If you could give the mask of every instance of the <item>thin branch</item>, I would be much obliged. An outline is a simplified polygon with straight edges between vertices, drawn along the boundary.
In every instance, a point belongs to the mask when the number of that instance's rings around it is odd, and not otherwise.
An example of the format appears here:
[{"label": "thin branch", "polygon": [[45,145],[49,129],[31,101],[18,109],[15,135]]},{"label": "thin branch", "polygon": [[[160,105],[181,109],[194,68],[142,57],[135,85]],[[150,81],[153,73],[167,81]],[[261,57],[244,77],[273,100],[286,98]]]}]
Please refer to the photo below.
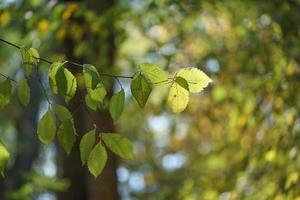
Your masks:
[{"label": "thin branch", "polygon": [[17,84],[17,81],[11,78],[0,72],[0,75],[9,80]]},{"label": "thin branch", "polygon": [[[130,76],[116,75],[107,74],[103,73],[99,73],[100,75],[114,78],[120,78],[129,79],[133,79],[134,76]],[[18,49],[21,49],[21,46],[18,45],[6,40],[2,38],[0,38],[0,41],[4,43],[14,47]],[[32,56],[36,59],[40,59],[39,60],[49,64],[53,64],[54,62],[42,57],[39,57],[39,58]],[[74,66],[80,67],[83,68],[83,64],[78,63],[73,61],[65,61],[68,63]],[[2,76],[6,77],[5,75],[1,74]]]},{"label": "thin branch", "polygon": [[1,41],[16,48],[20,49],[21,47],[13,43],[8,41],[1,38],[0,37],[0,41]]}]

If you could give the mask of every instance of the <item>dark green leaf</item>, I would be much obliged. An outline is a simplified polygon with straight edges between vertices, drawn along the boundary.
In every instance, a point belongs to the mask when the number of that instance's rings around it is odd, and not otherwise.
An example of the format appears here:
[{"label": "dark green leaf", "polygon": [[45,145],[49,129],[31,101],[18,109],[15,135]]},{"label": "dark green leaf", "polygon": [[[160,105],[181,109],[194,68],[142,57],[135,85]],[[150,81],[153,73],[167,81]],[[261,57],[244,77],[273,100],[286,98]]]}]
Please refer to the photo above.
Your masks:
[{"label": "dark green leaf", "polygon": [[72,73],[70,71],[63,67],[60,67],[57,71],[55,77],[56,82],[57,86],[57,91],[59,96],[63,98],[67,103],[72,99],[75,94],[77,87],[77,83],[76,79]]},{"label": "dark green leaf", "polygon": [[51,89],[54,94],[58,94],[58,88],[56,80],[56,77],[55,79],[58,70],[62,65],[62,63],[54,62],[56,63],[54,63],[50,66],[48,74],[49,82]]},{"label": "dark green leaf", "polygon": [[144,107],[147,101],[152,90],[151,84],[148,81],[144,75],[140,74],[139,73],[131,82],[131,90],[132,94],[140,106],[140,107]]},{"label": "dark green leaf", "polygon": [[188,91],[189,91],[189,84],[188,83],[184,78],[180,77],[175,77],[174,82],[175,82]]},{"label": "dark green leaf", "polygon": [[100,81],[100,77],[98,72],[96,68],[92,65],[88,64],[84,64],[83,67],[83,71],[85,82],[85,86],[86,84],[87,89],[95,89],[95,88]]},{"label": "dark green leaf", "polygon": [[123,111],[124,108],[125,94],[123,89],[120,90],[122,91],[120,91],[114,95],[111,99],[109,106],[109,110],[112,117],[115,122],[120,116]]},{"label": "dark green leaf", "polygon": [[88,64],[84,64],[83,72],[88,95],[86,98],[86,102],[89,107],[94,110],[96,110],[97,106],[100,104],[102,104],[105,97],[107,93],[105,88],[102,82],[98,72],[96,68],[92,65]]}]

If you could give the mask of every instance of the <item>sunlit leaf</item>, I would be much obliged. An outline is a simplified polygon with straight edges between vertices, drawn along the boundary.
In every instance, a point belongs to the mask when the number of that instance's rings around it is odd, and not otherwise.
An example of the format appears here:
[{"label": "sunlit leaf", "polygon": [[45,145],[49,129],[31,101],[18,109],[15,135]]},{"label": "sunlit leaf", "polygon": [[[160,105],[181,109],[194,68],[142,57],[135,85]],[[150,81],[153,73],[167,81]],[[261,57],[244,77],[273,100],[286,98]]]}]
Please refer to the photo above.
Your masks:
[{"label": "sunlit leaf", "polygon": [[85,134],[82,138],[80,142],[80,155],[83,166],[87,161],[95,143],[95,134],[96,130],[94,129]]},{"label": "sunlit leaf", "polygon": [[76,131],[74,125],[73,120],[69,119],[70,120],[63,121],[59,128],[58,132],[57,134],[59,143],[60,143],[66,152],[67,154],[71,154],[70,153],[76,141]]},{"label": "sunlit leaf", "polygon": [[85,102],[87,106],[91,109],[95,111],[97,110],[98,102],[92,99],[88,93],[85,97]]},{"label": "sunlit leaf", "polygon": [[36,65],[39,61],[39,54],[37,49],[33,48],[29,48],[28,52],[30,55],[30,63],[33,63],[31,64]]},{"label": "sunlit leaf", "polygon": [[119,92],[114,95],[113,96],[110,101],[109,110],[112,117],[115,122],[120,116],[123,111],[124,108],[125,94],[123,89],[122,88]]},{"label": "sunlit leaf", "polygon": [[89,156],[87,166],[88,164],[88,168],[91,173],[95,178],[98,177],[103,170],[107,161],[107,153],[103,145],[99,142],[93,149],[90,154]]},{"label": "sunlit leaf", "polygon": [[173,112],[178,113],[183,111],[186,107],[188,103],[189,99],[189,95],[188,86],[189,86],[186,80],[180,77],[176,77],[170,88],[167,101],[168,105]]},{"label": "sunlit leaf", "polygon": [[3,174],[9,160],[10,156],[10,154],[4,145],[0,142],[0,173],[3,177],[5,175]]},{"label": "sunlit leaf", "polygon": [[138,74],[131,82],[131,92],[133,96],[136,100],[140,106],[140,107],[144,107],[149,97],[152,90],[152,89],[151,85],[145,76],[141,74]]},{"label": "sunlit leaf", "polygon": [[154,84],[167,82],[168,80],[168,78],[165,72],[158,66],[153,64],[145,63],[140,65],[141,70],[150,81]]},{"label": "sunlit leaf", "polygon": [[125,137],[119,134],[111,133],[102,133],[101,137],[104,142],[108,148],[116,154],[125,159],[133,159],[133,147],[131,141],[129,140]]},{"label": "sunlit leaf", "polygon": [[189,86],[189,91],[192,93],[196,93],[201,91],[206,87],[207,87],[210,82],[212,82],[212,80],[202,71],[198,69],[193,67],[188,67],[190,68],[184,68],[180,70],[179,71],[176,75],[177,76],[184,78],[187,82]]},{"label": "sunlit leaf", "polygon": [[18,97],[21,103],[25,106],[27,106],[29,104],[30,100],[30,89],[29,87],[26,79],[22,79],[22,80],[18,82],[17,91]]},{"label": "sunlit leaf", "polygon": [[101,104],[102,104],[105,97],[107,93],[105,87],[104,89],[104,85],[102,83],[98,83],[95,89],[88,89],[88,94],[92,100],[97,102]]},{"label": "sunlit leaf", "polygon": [[11,96],[11,92],[12,88],[11,81],[8,79],[7,78],[4,82],[0,82],[0,108],[2,108],[8,104],[9,104]]},{"label": "sunlit leaf", "polygon": [[48,109],[48,110],[41,119],[38,124],[37,133],[39,138],[41,142],[45,144],[49,144],[52,140],[54,137],[56,133],[56,125],[55,120],[52,113],[50,109]]}]

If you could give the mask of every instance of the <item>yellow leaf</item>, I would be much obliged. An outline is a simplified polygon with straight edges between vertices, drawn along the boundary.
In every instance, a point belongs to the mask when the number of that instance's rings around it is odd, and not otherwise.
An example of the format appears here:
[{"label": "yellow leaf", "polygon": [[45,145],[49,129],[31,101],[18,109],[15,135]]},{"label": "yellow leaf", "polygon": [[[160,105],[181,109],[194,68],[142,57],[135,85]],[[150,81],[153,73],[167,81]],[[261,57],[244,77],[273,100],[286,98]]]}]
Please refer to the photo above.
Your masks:
[{"label": "yellow leaf", "polygon": [[185,81],[182,77],[182,79],[180,79],[180,82],[176,81],[174,81],[170,89],[167,101],[168,106],[170,107],[173,112],[178,113],[183,111],[186,107],[188,103],[189,99],[189,91],[183,86],[185,85],[181,83]]},{"label": "yellow leaf", "polygon": [[189,91],[192,93],[196,93],[201,91],[206,87],[207,87],[210,82],[212,82],[212,80],[202,71],[196,68],[192,67],[187,67],[189,68],[184,68],[179,71],[176,75],[178,78],[178,76],[184,78],[187,82],[189,86]]}]

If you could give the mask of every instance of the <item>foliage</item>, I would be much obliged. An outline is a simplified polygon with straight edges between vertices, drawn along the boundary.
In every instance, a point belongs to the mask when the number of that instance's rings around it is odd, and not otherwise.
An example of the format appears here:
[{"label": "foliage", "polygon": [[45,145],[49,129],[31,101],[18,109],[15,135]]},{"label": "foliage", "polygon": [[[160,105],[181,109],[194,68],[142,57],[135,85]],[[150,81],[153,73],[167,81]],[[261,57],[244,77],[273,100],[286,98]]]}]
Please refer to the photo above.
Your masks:
[{"label": "foliage", "polygon": [[[55,105],[55,111],[61,123],[57,131],[55,119],[51,110],[52,103],[47,99],[49,104],[49,108],[38,124],[37,134],[41,142],[45,144],[49,144],[57,133],[58,140],[68,155],[70,154],[77,137],[72,114],[62,105]],[[158,66],[146,63],[141,65],[141,71],[132,79],[131,86],[131,91],[140,106],[144,107],[149,97],[152,90],[152,84],[161,83],[166,83],[168,79],[164,71]],[[52,63],[48,73],[49,81],[52,93],[57,95],[63,99],[68,104],[74,96],[77,89],[77,81],[75,76],[65,67],[69,61],[63,63],[59,62]],[[196,70],[197,73],[187,73],[183,71],[179,71],[181,77],[175,76],[169,95],[175,96],[176,100],[168,99],[169,105],[174,112],[180,112],[184,110],[187,105],[187,97],[182,94],[187,94],[188,87],[183,88],[178,92],[177,84],[179,78],[186,83],[193,84],[194,92],[198,92],[208,85],[211,80],[202,72],[193,67],[186,70]],[[92,174],[96,177],[100,174],[104,167],[107,159],[107,154],[105,148],[99,143],[93,148],[95,141],[93,138],[96,131],[87,133],[87,137],[83,136],[80,146],[81,152],[81,158],[84,165],[88,160],[88,168]],[[83,71],[84,81],[87,92],[86,99],[87,106],[94,110],[103,103],[107,93],[97,69],[93,65],[87,64],[83,64]],[[117,134],[104,134],[102,138],[106,145],[115,153],[125,159],[133,159],[133,149],[129,140]],[[34,66],[36,66],[40,60],[39,54],[37,50],[33,48],[26,49],[23,46],[20,50],[24,65],[24,71],[27,76],[31,75]],[[112,118],[116,121],[120,116],[124,108],[125,94],[123,88],[121,91],[114,95],[110,101],[109,110]],[[30,98],[30,90],[25,77],[18,84],[18,97],[23,105],[28,105]],[[9,103],[11,86],[10,79],[7,79],[2,85],[0,102],[5,106]],[[104,159],[99,159],[97,154],[103,155]],[[117,75],[112,77],[118,78]]]},{"label": "foliage", "polygon": [[[134,159],[129,162],[122,160],[118,169],[120,192],[124,199],[256,199],[299,200],[299,129],[299,66],[300,44],[299,37],[300,17],[298,0],[250,1],[239,0],[233,1],[210,1],[206,0],[176,1],[126,1],[119,1],[117,6],[99,16],[84,2],[61,3],[42,5],[41,1],[27,1],[19,8],[7,7],[0,14],[1,35],[11,41],[31,47],[37,48],[41,55],[57,62],[73,74],[77,82],[76,92],[83,87],[99,98],[93,98],[90,94],[84,93],[83,103],[88,109],[100,111],[108,109],[117,127],[116,131],[128,136],[133,141]],[[1,47],[1,72],[22,81],[23,72],[17,59],[10,47]],[[66,40],[74,45],[71,52],[77,60],[83,63],[93,63],[98,73],[92,73],[91,78],[90,89],[86,88],[86,79],[82,73],[84,69],[67,62],[63,46]],[[5,90],[0,90],[0,95],[11,101],[1,113],[1,122],[21,109],[11,96],[14,84],[10,79]],[[86,164],[90,153],[99,142],[107,151],[109,147],[104,141],[104,135],[96,126],[94,141],[90,138],[82,152]],[[108,60],[109,45],[104,42],[110,37],[106,27],[114,27],[116,53],[113,66]],[[128,74],[129,80],[139,77],[133,93],[142,91],[144,95],[130,95],[130,83],[123,79],[105,76],[110,75]],[[201,76],[208,82],[213,81],[209,88],[198,94],[190,94],[200,90],[206,83],[193,83]],[[38,75],[42,78],[46,76],[49,65],[40,61]],[[48,90],[47,80],[43,79],[50,101],[55,89]],[[28,79],[32,96],[34,91],[30,81],[36,70],[32,67],[33,72]],[[180,115],[169,114],[168,109],[177,112],[184,110]],[[135,101],[142,105],[148,104],[142,109],[137,109]],[[93,168],[94,174],[100,173],[101,169]],[[9,151],[9,140],[3,141]],[[98,83],[101,90],[93,93]],[[60,97],[67,97],[63,88]],[[52,114],[55,105],[39,106],[52,108]],[[29,106],[36,99],[31,96]],[[124,88],[124,98],[119,92]],[[208,74],[209,79],[198,70]],[[62,100],[61,105],[68,107]],[[113,85],[114,91],[108,90]],[[22,66],[26,72],[25,62]],[[59,118],[57,126],[62,122]],[[93,129],[92,124],[87,130]],[[73,106],[71,98],[69,105]],[[0,81],[4,84],[5,78]],[[117,95],[111,98],[111,94]]]}]

